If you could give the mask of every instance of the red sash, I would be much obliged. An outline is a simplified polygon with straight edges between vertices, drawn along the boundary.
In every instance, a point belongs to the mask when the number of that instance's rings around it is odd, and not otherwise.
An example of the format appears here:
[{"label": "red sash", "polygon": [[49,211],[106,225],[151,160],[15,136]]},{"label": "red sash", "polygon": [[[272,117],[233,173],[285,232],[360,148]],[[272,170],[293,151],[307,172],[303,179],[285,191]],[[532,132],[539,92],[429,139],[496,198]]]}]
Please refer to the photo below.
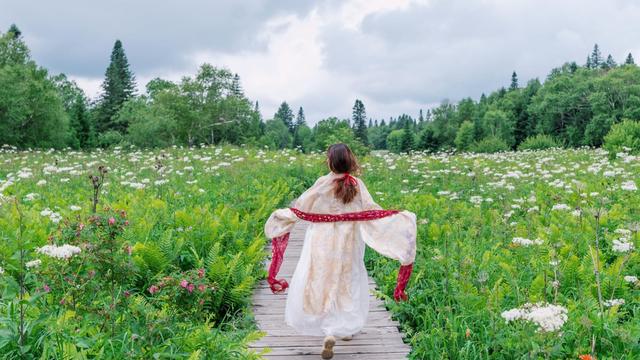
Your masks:
[{"label": "red sash", "polygon": [[[398,214],[399,210],[371,210],[333,215],[331,214],[321,214],[307,213],[294,208],[289,208],[299,219],[311,222],[330,222],[353,221],[365,221],[379,219]],[[273,293],[283,293],[289,285],[285,279],[276,279],[276,277],[284,258],[284,254],[288,243],[289,233],[286,233],[278,237],[272,238],[272,257],[267,280]],[[413,264],[400,266],[396,287],[394,291],[394,298],[396,301],[407,300],[405,289],[412,272]]]}]

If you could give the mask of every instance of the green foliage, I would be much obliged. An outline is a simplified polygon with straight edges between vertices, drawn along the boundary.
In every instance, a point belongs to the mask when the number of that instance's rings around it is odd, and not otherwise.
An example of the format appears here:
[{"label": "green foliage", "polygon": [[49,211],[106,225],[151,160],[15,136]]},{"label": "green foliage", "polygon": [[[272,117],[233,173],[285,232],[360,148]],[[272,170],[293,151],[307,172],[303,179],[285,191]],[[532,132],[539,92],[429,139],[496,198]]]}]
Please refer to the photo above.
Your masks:
[{"label": "green foliage", "polygon": [[552,137],[548,135],[544,134],[540,134],[526,138],[518,147],[518,150],[522,151],[523,150],[543,150],[552,148],[561,147],[561,145]]},{"label": "green foliage", "polygon": [[474,124],[470,121],[465,121],[458,130],[455,141],[456,148],[461,151],[465,151],[469,149],[472,144],[473,144],[475,135],[475,128]]},{"label": "green foliage", "polygon": [[484,153],[493,153],[505,151],[510,150],[509,146],[500,138],[495,136],[490,136],[480,141],[475,143],[471,147],[472,152]]},{"label": "green foliage", "polygon": [[99,102],[96,122],[97,132],[102,133],[109,131],[117,131],[123,134],[127,131],[128,123],[122,122],[116,122],[114,118],[124,103],[134,95],[135,89],[135,78],[132,72],[129,68],[129,64],[120,40],[116,40],[111,53],[110,62],[105,74],[105,79],[102,85],[102,92]]},{"label": "green foliage", "polygon": [[388,135],[386,141],[387,149],[388,149],[393,152],[398,153],[402,152],[402,141],[404,133],[404,130],[392,130]]},{"label": "green foliage", "polygon": [[605,147],[614,158],[617,153],[624,152],[629,152],[633,154],[637,154],[640,153],[640,122],[626,119],[621,122],[612,126],[611,129],[604,139],[604,149]]},{"label": "green foliage", "polygon": [[357,98],[352,110],[353,111],[352,115],[353,129],[356,140],[357,138],[363,145],[367,146],[369,144],[367,128],[366,121],[366,112],[365,107],[362,101]]},{"label": "green foliage", "polygon": [[294,115],[292,110],[287,102],[283,102],[278,109],[273,118],[275,120],[279,120],[284,123],[287,127],[290,133],[293,134],[295,130]]}]

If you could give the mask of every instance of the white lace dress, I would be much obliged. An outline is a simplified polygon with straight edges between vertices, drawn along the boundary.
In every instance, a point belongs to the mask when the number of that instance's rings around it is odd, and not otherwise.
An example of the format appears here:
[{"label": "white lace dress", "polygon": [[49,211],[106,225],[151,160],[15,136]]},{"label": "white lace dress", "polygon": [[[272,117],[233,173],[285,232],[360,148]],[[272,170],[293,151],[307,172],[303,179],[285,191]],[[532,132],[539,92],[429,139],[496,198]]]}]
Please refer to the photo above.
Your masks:
[{"label": "white lace dress", "polygon": [[[398,214],[376,220],[324,223],[311,223],[307,230],[301,255],[290,283],[285,312],[285,319],[288,325],[294,328],[301,334],[321,336],[325,335],[344,336],[353,335],[362,329],[366,322],[369,306],[368,278],[363,259],[366,244],[383,255],[400,261],[403,266],[413,263],[415,256],[416,226],[416,215],[407,211],[403,211]],[[336,214],[381,209],[374,201],[361,180],[357,179],[359,190],[352,203],[344,204],[333,195],[333,180],[344,175],[330,173],[320,178],[295,201],[293,207],[305,212],[324,214]],[[290,209],[280,209],[272,213],[265,226],[265,234],[270,238],[278,237],[290,231],[298,219]]]}]

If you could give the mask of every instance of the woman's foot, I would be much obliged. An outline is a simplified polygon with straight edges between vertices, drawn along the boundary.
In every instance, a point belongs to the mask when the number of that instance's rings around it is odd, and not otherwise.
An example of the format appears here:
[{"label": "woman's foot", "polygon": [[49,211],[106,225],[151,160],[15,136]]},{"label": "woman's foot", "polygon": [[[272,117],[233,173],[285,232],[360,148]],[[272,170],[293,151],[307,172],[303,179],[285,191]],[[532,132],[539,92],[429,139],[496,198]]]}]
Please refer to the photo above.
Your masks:
[{"label": "woman's foot", "polygon": [[323,349],[321,355],[323,360],[324,359],[332,359],[334,354],[333,349],[334,345],[335,347],[336,340],[334,336],[327,336],[324,338]]},{"label": "woman's foot", "polygon": [[342,337],[342,340],[345,341],[349,341],[353,339],[353,335],[349,335],[349,336]]}]

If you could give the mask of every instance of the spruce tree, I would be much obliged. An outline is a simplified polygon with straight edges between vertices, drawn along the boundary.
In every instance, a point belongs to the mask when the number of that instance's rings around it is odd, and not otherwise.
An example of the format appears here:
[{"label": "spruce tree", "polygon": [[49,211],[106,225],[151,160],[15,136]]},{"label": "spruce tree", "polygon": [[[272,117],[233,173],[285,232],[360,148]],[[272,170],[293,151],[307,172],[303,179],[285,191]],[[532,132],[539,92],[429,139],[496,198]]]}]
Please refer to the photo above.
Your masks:
[{"label": "spruce tree", "polygon": [[420,124],[422,124],[424,121],[423,111],[421,108],[419,111],[419,117],[418,119]]},{"label": "spruce tree", "polygon": [[401,151],[403,152],[407,152],[407,153],[414,149],[414,135],[412,127],[412,122],[410,121],[405,121],[404,123],[403,132],[401,140]]},{"label": "spruce tree", "polygon": [[603,61],[602,57],[598,44],[595,44],[591,55],[591,68],[595,69],[601,67]]},{"label": "spruce tree", "polygon": [[352,119],[353,121],[353,129],[355,137],[361,141],[365,146],[368,145],[367,127],[365,122],[366,114],[365,107],[361,100],[357,99],[356,100],[353,107]]},{"label": "spruce tree", "polygon": [[236,73],[233,78],[231,88],[231,95],[237,97],[242,97],[244,96],[242,88],[240,82],[240,78],[238,74]]},{"label": "spruce tree", "polygon": [[18,25],[12,24],[11,24],[7,32],[13,35],[13,38],[20,38],[22,33],[17,26]]},{"label": "spruce tree", "polygon": [[610,53],[604,63],[603,61],[602,67],[606,69],[611,69],[616,67],[617,65],[617,64]]},{"label": "spruce tree", "polygon": [[515,90],[519,88],[517,75],[515,71],[513,71],[511,78],[511,83],[509,89],[510,91]]},{"label": "spruce tree", "polygon": [[124,133],[129,125],[125,123],[120,123],[116,124],[114,121],[115,116],[122,106],[124,102],[133,96],[135,91],[135,77],[129,68],[129,64],[120,40],[116,40],[111,54],[110,63],[105,74],[105,79],[102,85],[103,92],[99,100],[99,105],[97,119],[96,123],[98,131],[102,133],[111,130],[115,130]]},{"label": "spruce tree", "polygon": [[588,56],[585,64],[585,68],[590,69],[592,68],[591,56]]},{"label": "spruce tree", "polygon": [[294,115],[290,107],[287,102],[283,102],[280,106],[275,115],[274,114],[274,119],[279,119],[286,125],[292,135],[295,132]]},{"label": "spruce tree", "polygon": [[371,128],[373,125],[373,120],[370,118],[369,117],[368,128]]},{"label": "spruce tree", "polygon": [[635,65],[634,59],[631,53],[629,53],[625,61],[625,64],[628,65]]},{"label": "spruce tree", "polygon": [[296,129],[303,125],[306,125],[306,120],[303,108],[301,107],[300,107],[297,115],[296,122],[295,127],[296,125]]}]

